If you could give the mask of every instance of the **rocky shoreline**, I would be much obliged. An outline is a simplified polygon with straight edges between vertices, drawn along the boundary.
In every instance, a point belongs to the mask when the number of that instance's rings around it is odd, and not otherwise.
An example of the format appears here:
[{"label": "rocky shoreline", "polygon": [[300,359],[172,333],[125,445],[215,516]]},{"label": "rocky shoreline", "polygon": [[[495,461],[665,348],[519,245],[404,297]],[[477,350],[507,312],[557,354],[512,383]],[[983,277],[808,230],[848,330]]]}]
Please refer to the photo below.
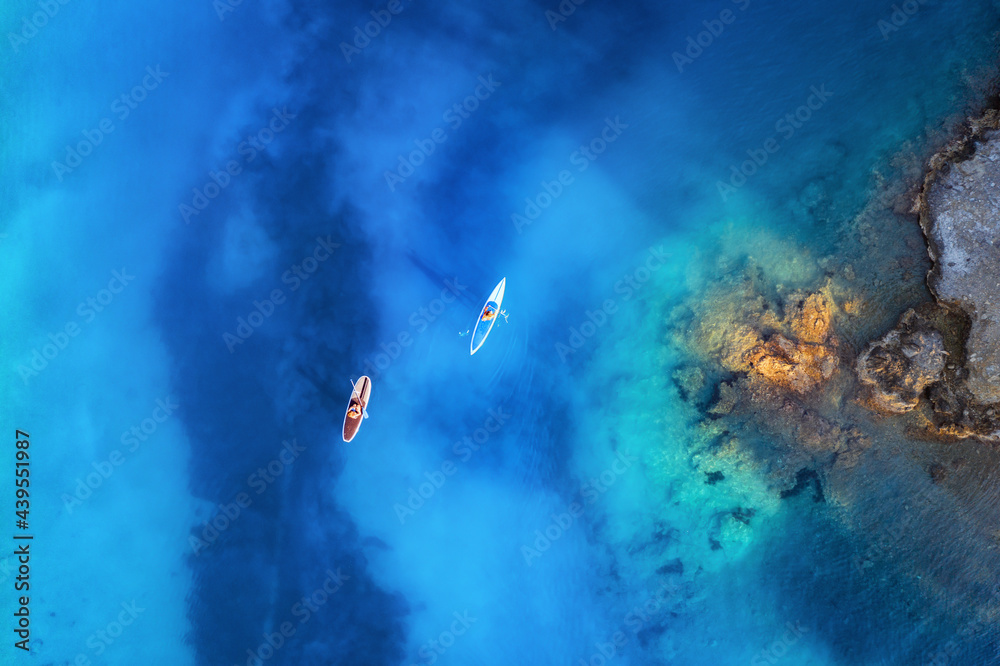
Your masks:
[{"label": "rocky shoreline", "polygon": [[868,406],[886,413],[901,413],[915,409],[922,395],[928,397],[932,433],[950,438],[975,438],[1000,442],[1000,416],[997,408],[1000,401],[1000,130],[1000,113],[991,109],[983,117],[970,121],[965,132],[933,156],[912,212],[918,214],[933,265],[926,280],[935,301],[905,313],[895,329],[869,345],[856,364],[857,376],[868,389]]},{"label": "rocky shoreline", "polygon": [[[993,444],[982,451],[991,452],[1000,440],[1000,110],[989,110],[928,158],[908,167],[912,185],[899,180],[878,185],[868,206],[843,224],[841,238],[828,254],[812,257],[810,249],[769,234],[724,244],[695,269],[691,297],[673,306],[666,318],[671,340],[689,357],[671,376],[680,395],[699,416],[698,436],[691,443],[694,464],[707,474],[735,475],[744,464],[764,473],[770,488],[783,498],[792,496],[802,474],[813,474],[826,499],[851,506],[856,481],[899,452],[908,451],[935,484],[964,464],[939,444]],[[917,441],[928,441],[928,446],[908,448]]]},{"label": "rocky shoreline", "polygon": [[842,525],[849,536],[837,546],[838,556],[851,557],[856,574],[866,587],[939,604],[963,626],[994,626],[1000,617],[996,591],[1000,538],[997,526],[1000,413],[1000,111],[989,111],[928,159],[933,147],[898,160],[896,178],[876,179],[867,205],[841,219],[819,210],[817,221],[837,229],[837,241],[811,246],[758,229],[727,237],[728,227],[720,229],[719,250],[692,261],[690,296],[671,306],[665,317],[669,341],[685,360],[670,377],[694,424],[687,444],[692,468],[704,474],[704,483],[733,492],[732,507],[706,528],[709,551],[738,556],[758,533],[757,526],[775,515],[775,504],[787,502],[798,515]]}]

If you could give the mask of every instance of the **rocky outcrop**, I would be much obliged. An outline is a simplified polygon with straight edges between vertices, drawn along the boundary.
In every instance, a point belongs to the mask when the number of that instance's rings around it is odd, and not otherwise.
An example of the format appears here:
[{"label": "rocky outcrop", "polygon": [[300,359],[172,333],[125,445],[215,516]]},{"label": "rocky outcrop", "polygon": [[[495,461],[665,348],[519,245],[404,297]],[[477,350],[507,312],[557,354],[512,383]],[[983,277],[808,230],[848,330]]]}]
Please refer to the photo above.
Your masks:
[{"label": "rocky outcrop", "polygon": [[820,344],[792,340],[781,334],[776,334],[747,352],[746,358],[749,368],[771,382],[798,393],[806,393],[831,377],[838,364],[838,359],[833,353],[832,347]]},{"label": "rocky outcrop", "polygon": [[995,407],[976,402],[964,387],[956,388],[953,382],[944,381],[932,386],[928,393],[933,410],[932,418],[935,434],[949,438],[960,439],[973,437],[989,441],[1000,442],[1000,415]]},{"label": "rocky outcrop", "polygon": [[[927,303],[905,313],[895,328],[868,346],[856,363],[856,374],[865,392],[862,402],[872,409],[885,413],[899,414],[918,409],[923,410],[919,421],[928,435],[949,439],[961,439],[973,437],[989,441],[1000,441],[1000,410],[998,406],[980,402],[970,389],[967,380],[969,372],[960,362],[967,336],[968,322],[962,315],[934,303]],[[922,395],[929,399],[921,406]]]},{"label": "rocky outcrop", "polygon": [[822,290],[810,293],[798,291],[788,293],[778,302],[770,302],[763,297],[753,279],[746,280],[712,293],[710,299],[714,307],[696,324],[695,337],[699,347],[718,360],[726,370],[748,374],[800,394],[808,393],[831,377],[839,364],[838,343],[832,332],[833,300]]},{"label": "rocky outcrop", "polygon": [[869,388],[871,406],[881,411],[891,413],[904,413],[914,409],[925,390],[941,378],[948,354],[945,350],[943,335],[928,321],[910,309],[902,317],[898,325],[881,339],[871,343],[857,360],[857,373],[861,382]]},{"label": "rocky outcrop", "polygon": [[744,361],[751,371],[774,383],[798,393],[807,393],[830,378],[840,362],[836,353],[836,342],[831,333],[832,305],[821,293],[815,293],[793,300],[787,310],[784,324],[791,337],[776,332],[751,348],[744,354]]},{"label": "rocky outcrop", "polygon": [[1000,132],[984,130],[935,164],[925,186],[921,210],[921,224],[928,239],[929,251],[934,265],[927,283],[940,303],[962,310],[968,316],[970,326],[965,344],[965,358],[961,360],[966,372],[965,385],[978,404],[1000,403]]}]

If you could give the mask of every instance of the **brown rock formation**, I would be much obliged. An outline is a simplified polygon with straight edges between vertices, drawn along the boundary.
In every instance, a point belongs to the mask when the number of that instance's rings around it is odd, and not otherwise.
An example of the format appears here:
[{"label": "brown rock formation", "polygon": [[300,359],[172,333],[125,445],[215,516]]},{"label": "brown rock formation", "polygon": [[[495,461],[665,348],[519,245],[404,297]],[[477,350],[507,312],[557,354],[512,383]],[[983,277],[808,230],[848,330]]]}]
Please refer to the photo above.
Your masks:
[{"label": "brown rock formation", "polygon": [[746,356],[746,362],[750,369],[772,382],[798,393],[806,393],[831,377],[838,364],[838,360],[831,346],[806,342],[796,342],[780,334],[775,334],[766,341],[750,350]]},{"label": "brown rock formation", "polygon": [[871,343],[857,361],[857,371],[860,381],[870,388],[870,404],[878,410],[891,413],[905,413],[915,408],[922,393],[932,384],[939,380],[944,369],[947,355],[942,334],[913,310],[909,310],[902,317],[898,325],[881,339]]},{"label": "brown rock formation", "polygon": [[798,393],[806,393],[831,377],[839,362],[836,352],[836,341],[831,334],[832,307],[829,301],[820,293],[814,293],[802,298],[797,298],[788,309],[783,328],[789,331],[791,337],[778,333],[774,333],[747,350],[743,356],[743,363],[749,370],[778,385]]},{"label": "brown rock formation", "polygon": [[791,306],[790,327],[793,335],[803,342],[821,344],[827,341],[831,336],[832,308],[827,298],[821,293],[815,293]]}]

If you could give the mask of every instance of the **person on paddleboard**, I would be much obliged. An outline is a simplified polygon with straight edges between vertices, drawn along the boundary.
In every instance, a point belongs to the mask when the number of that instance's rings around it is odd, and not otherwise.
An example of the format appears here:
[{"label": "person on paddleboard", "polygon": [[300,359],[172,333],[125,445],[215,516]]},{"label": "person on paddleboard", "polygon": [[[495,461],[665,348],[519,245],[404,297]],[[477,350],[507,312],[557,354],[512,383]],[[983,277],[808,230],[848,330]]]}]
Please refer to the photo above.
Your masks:
[{"label": "person on paddleboard", "polygon": [[352,418],[355,419],[359,418],[362,414],[362,410],[359,403],[355,400],[352,400],[348,410],[347,415]]}]

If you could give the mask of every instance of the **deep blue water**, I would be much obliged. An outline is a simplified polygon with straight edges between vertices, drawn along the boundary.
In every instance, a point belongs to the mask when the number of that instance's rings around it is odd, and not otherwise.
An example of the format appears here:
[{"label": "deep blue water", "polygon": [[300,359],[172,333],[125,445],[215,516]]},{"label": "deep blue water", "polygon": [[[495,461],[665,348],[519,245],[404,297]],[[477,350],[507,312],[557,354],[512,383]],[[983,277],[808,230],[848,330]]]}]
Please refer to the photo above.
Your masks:
[{"label": "deep blue water", "polygon": [[[688,360],[665,330],[676,306],[702,300],[710,274],[751,255],[777,281],[804,287],[822,277],[816,257],[839,256],[866,276],[879,272],[877,257],[858,253],[850,221],[890,183],[913,177],[927,151],[986,98],[995,74],[998,2],[911,2],[900,15],[892,2],[465,2],[188,2],[172,5],[53,2],[41,28],[24,27],[45,3],[15,0],[1,9],[2,221],[6,425],[32,433],[37,551],[32,591],[34,661],[41,664],[631,664],[1000,664],[996,632],[961,615],[964,607],[996,608],[974,594],[949,596],[858,571],[857,552],[880,559],[849,505],[799,495],[782,500],[750,464],[709,485],[695,453],[703,415],[682,399],[671,374]],[[484,298],[503,276],[509,317],[471,359],[466,336]],[[350,445],[339,434],[351,382],[364,373],[373,378],[370,417]],[[873,327],[889,324],[916,293],[872,313]],[[754,519],[719,527],[719,513],[752,506]],[[870,530],[899,522],[898,498]],[[874,480],[857,492],[869,502],[890,483]],[[29,660],[7,645],[3,659]]]}]

